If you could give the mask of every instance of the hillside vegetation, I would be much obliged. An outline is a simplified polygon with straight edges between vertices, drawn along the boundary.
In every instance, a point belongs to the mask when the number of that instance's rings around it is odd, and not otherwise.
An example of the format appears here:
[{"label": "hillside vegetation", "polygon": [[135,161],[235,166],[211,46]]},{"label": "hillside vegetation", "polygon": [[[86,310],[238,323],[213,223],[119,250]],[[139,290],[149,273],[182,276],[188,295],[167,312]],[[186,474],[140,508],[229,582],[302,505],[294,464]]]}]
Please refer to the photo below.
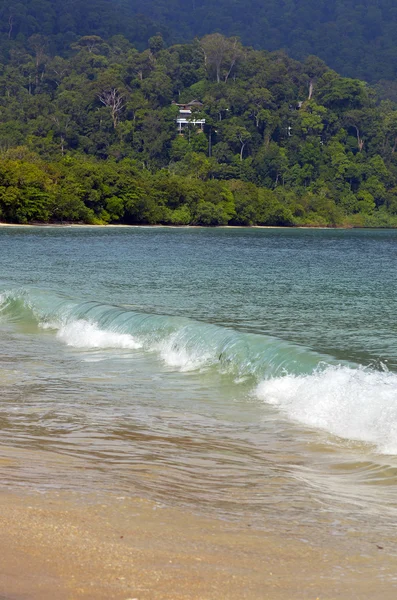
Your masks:
[{"label": "hillside vegetation", "polygon": [[[106,41],[98,36],[85,36],[72,43],[69,57],[51,56],[46,38],[36,33],[26,40],[26,46],[11,48],[8,59],[0,67],[0,151],[0,219],[12,222],[67,221],[223,225],[228,224],[385,226],[397,222],[397,113],[390,102],[379,103],[363,81],[342,78],[314,56],[300,64],[282,52],[270,53],[243,47],[237,39],[215,34],[190,43],[165,48],[161,35],[151,36],[148,50],[140,52],[119,34]],[[179,109],[173,102],[188,102],[194,99],[202,101],[202,107],[193,109],[192,119],[205,118],[206,124],[202,133],[192,123],[179,136],[176,124]]]},{"label": "hillside vegetation", "polygon": [[167,26],[178,39],[188,40],[218,31],[228,36],[239,35],[243,43],[272,51],[284,48],[293,58],[302,59],[311,54],[317,55],[341,74],[374,82],[380,79],[395,79],[397,71],[397,50],[395,42],[395,35],[397,24],[397,6],[394,0],[368,0],[361,2],[354,0],[268,0],[191,0],[187,2],[180,0],[134,0],[128,4],[138,13],[144,13],[156,22]]},{"label": "hillside vegetation", "polygon": [[397,8],[393,0],[368,0],[364,2],[349,0],[230,0],[187,0],[94,0],[22,0],[15,2],[0,0],[0,54],[7,55],[11,43],[23,46],[31,35],[45,35],[52,54],[69,55],[71,43],[85,35],[99,35],[106,39],[121,33],[140,50],[146,49],[148,38],[160,31],[168,45],[185,42],[217,31],[227,36],[240,36],[242,42],[255,48],[273,51],[283,48],[290,56],[302,60],[309,55],[317,55],[340,74],[373,82],[380,80],[392,80],[396,78],[397,58],[395,35],[397,24]]}]

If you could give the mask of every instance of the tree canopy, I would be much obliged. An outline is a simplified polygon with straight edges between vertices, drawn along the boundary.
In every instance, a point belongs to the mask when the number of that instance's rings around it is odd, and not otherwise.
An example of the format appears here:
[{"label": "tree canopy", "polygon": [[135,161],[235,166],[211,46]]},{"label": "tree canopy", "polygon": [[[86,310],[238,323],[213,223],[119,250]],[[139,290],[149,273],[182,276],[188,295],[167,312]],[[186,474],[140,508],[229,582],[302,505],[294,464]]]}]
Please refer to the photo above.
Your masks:
[{"label": "tree canopy", "polygon": [[397,57],[395,34],[397,23],[397,9],[393,0],[368,0],[362,3],[351,0],[235,0],[217,0],[193,0],[186,2],[179,0],[70,0],[0,0],[0,53],[4,58],[15,47],[26,48],[32,36],[44,36],[47,49],[53,55],[69,56],[71,45],[84,36],[88,48],[91,44],[90,38],[98,37],[108,40],[114,36],[122,35],[139,50],[144,50],[152,39],[151,51],[155,42],[168,45],[187,42],[195,38],[218,32],[228,37],[238,36],[244,44],[270,51],[283,49],[296,59],[303,60],[310,55],[317,55],[339,73],[371,82],[396,79]]},{"label": "tree canopy", "polygon": [[251,45],[255,48],[272,51],[283,48],[293,57],[301,60],[314,53],[341,74],[373,82],[382,79],[392,80],[396,78],[397,60],[397,51],[395,43],[395,34],[397,23],[397,9],[394,0],[368,0],[364,3],[353,0],[260,0],[218,0],[193,0],[187,3],[181,0],[135,0],[129,4],[135,11],[146,15],[159,25],[167,27],[175,41],[185,41],[211,33],[219,32],[227,36],[239,36],[243,43]]},{"label": "tree canopy", "polygon": [[[227,38],[216,32],[187,44],[167,46],[159,32],[148,40],[149,48],[140,52],[124,37],[119,34],[108,39],[92,33],[73,40],[68,57],[50,54],[46,37],[35,33],[27,39],[25,49],[13,49],[0,65],[0,219],[12,222],[65,221],[222,225],[327,225],[380,226],[397,224],[397,112],[392,101],[381,101],[364,81],[341,77],[316,56],[299,63],[284,52],[271,53],[244,47],[236,37]],[[179,133],[177,125],[178,105],[197,99],[186,127]],[[203,130],[193,122],[205,119]]]}]

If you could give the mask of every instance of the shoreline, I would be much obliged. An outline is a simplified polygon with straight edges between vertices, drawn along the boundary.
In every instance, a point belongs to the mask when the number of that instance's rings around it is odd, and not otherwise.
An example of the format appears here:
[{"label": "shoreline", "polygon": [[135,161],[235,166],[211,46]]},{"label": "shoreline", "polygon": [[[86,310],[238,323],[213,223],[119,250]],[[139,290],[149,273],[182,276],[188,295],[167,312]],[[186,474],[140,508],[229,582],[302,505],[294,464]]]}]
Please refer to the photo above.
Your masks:
[{"label": "shoreline", "polygon": [[353,227],[331,226],[327,227],[323,226],[277,226],[255,225],[250,226],[236,225],[213,226],[191,225],[166,225],[158,224],[152,225],[140,224],[134,224],[130,225],[124,224],[95,224],[73,223],[33,223],[25,224],[0,222],[0,228],[6,227],[21,228],[84,228],[101,229],[105,228],[144,229],[177,229],[175,230],[196,229],[212,230],[225,229],[236,230],[241,229],[245,230],[258,229],[297,230],[301,229],[308,230],[341,230],[345,231],[358,230],[395,230],[395,227]]},{"label": "shoreline", "polygon": [[[250,528],[250,523],[232,523],[191,514],[186,510],[171,508],[142,499],[122,496],[103,496],[50,492],[44,494],[2,491],[0,495],[0,596],[5,599],[20,600],[27,597],[31,600],[74,600],[82,598],[92,600],[252,600],[296,598],[321,600],[352,596],[365,600],[376,598],[395,599],[394,575],[397,565],[397,557],[382,551],[372,541],[352,538],[350,551],[346,554],[346,539],[319,536],[295,522],[291,524],[289,533],[272,534]],[[303,539],[308,532],[312,537]]]},{"label": "shoreline", "polygon": [[128,228],[147,228],[188,229],[203,229],[207,230],[224,229],[279,229],[283,230],[288,229],[351,229],[349,228],[328,227],[290,226],[269,226],[259,225],[245,226],[241,225],[235,226],[231,225],[217,226],[212,227],[200,225],[171,225],[155,224],[151,225],[147,224],[96,224],[74,223],[39,223],[19,224],[0,222],[0,227],[14,227],[27,228],[31,227],[38,228]]}]

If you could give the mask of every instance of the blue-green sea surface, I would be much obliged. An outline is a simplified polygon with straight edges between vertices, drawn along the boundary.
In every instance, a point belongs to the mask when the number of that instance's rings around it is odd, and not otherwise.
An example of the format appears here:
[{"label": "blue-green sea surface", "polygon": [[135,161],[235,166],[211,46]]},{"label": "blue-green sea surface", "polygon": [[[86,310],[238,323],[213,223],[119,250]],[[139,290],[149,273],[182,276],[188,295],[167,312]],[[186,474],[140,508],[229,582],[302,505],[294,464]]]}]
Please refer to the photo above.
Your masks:
[{"label": "blue-green sea surface", "polygon": [[375,518],[385,528],[395,519],[397,475],[397,231],[246,229],[44,227],[0,228],[0,460],[2,486],[106,492],[144,496],[156,501],[214,513],[230,519],[246,517],[258,526],[280,527],[280,518],[317,522],[323,515],[340,514],[352,524]]}]

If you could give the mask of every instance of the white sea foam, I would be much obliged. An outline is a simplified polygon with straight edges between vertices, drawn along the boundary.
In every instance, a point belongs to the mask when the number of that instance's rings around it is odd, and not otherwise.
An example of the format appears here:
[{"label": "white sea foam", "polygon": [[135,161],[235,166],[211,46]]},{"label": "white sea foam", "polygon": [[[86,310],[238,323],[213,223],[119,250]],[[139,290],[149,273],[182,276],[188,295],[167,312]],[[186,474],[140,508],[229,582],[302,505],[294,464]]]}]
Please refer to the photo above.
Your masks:
[{"label": "white sea foam", "polygon": [[138,349],[144,347],[148,350],[156,352],[167,365],[181,371],[189,371],[198,369],[208,363],[211,357],[209,353],[199,348],[187,348],[176,332],[160,342],[152,343],[147,339],[144,344],[137,340],[130,334],[113,332],[108,330],[104,330],[95,324],[85,320],[79,319],[71,322],[62,324],[55,321],[50,321],[40,324],[43,329],[57,329],[57,337],[67,345],[83,349],[90,349],[94,348],[103,349],[109,348]]},{"label": "white sea foam", "polygon": [[40,321],[39,324],[40,328],[46,330],[56,330],[60,329],[61,325],[60,321]]},{"label": "white sea foam", "polygon": [[126,334],[103,330],[94,324],[84,320],[75,320],[60,327],[57,333],[57,337],[66,344],[78,348],[103,348],[138,349],[143,346],[130,335]]},{"label": "white sea foam", "polygon": [[199,347],[195,348],[188,348],[184,342],[180,338],[178,333],[177,333],[170,336],[153,347],[153,350],[159,352],[161,358],[168,366],[173,367],[181,371],[192,371],[203,367],[211,361],[211,355],[209,351]]},{"label": "white sea foam", "polygon": [[374,444],[380,452],[387,454],[397,454],[397,375],[390,372],[379,372],[368,369],[351,369],[347,367],[330,367],[310,375],[288,375],[263,381],[256,388],[257,395],[266,402],[277,406],[292,419],[310,426],[323,429],[335,435],[348,439],[362,441]]}]

